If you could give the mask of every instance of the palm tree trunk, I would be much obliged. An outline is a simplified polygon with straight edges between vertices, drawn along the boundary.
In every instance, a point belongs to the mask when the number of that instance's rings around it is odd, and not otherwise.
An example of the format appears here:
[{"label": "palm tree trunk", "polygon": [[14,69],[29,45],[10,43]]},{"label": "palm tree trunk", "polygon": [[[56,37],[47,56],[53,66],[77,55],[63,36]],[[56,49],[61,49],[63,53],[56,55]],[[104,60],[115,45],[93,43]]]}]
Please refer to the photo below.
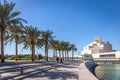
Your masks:
[{"label": "palm tree trunk", "polygon": [[32,61],[34,61],[35,49],[35,47],[33,43],[32,45]]},{"label": "palm tree trunk", "polygon": [[66,49],[65,52],[65,59],[64,59],[66,62]]},{"label": "palm tree trunk", "polygon": [[55,61],[56,59],[56,53],[54,52],[56,52],[54,48],[53,50],[53,57]]},{"label": "palm tree trunk", "polygon": [[61,62],[61,54],[59,49],[59,62]]},{"label": "palm tree trunk", "polygon": [[5,62],[4,55],[4,37],[3,39],[4,34],[4,30],[2,28],[1,33],[1,62]]},{"label": "palm tree trunk", "polygon": [[56,57],[58,57],[57,52],[57,50],[55,50]]},{"label": "palm tree trunk", "polygon": [[64,62],[64,54],[62,50],[62,59]]},{"label": "palm tree trunk", "polygon": [[67,51],[67,61],[69,61],[69,57],[68,50]]},{"label": "palm tree trunk", "polygon": [[46,44],[44,47],[45,52],[44,59],[45,61],[46,59]]},{"label": "palm tree trunk", "polygon": [[47,62],[48,60],[48,45],[46,50],[47,58]]},{"label": "palm tree trunk", "polygon": [[55,52],[56,58],[55,60],[57,61],[58,55],[57,54],[57,50],[55,48]]},{"label": "palm tree trunk", "polygon": [[18,42],[16,40],[16,62],[18,59]]},{"label": "palm tree trunk", "polygon": [[48,61],[48,44],[46,42],[45,47],[45,60]]},{"label": "palm tree trunk", "polygon": [[74,59],[74,50],[72,50],[72,62]]}]

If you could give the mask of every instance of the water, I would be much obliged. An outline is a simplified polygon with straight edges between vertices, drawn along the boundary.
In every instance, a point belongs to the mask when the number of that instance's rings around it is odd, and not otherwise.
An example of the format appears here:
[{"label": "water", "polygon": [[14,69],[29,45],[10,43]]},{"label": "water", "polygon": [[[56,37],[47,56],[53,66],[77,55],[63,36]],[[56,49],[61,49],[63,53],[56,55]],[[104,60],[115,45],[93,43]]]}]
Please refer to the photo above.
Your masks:
[{"label": "water", "polygon": [[99,64],[99,66],[97,66],[95,70],[95,74],[100,78],[103,78],[105,80],[120,80],[120,64]]}]

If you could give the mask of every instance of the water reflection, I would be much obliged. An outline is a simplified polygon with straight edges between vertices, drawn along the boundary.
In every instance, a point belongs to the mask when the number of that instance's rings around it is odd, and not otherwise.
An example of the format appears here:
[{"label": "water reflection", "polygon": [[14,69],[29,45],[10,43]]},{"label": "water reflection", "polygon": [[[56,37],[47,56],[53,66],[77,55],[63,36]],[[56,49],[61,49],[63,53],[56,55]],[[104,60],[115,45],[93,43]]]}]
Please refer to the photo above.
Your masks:
[{"label": "water reflection", "polygon": [[120,64],[99,64],[99,66],[97,66],[95,70],[95,74],[100,78],[104,78],[104,80],[120,80]]}]

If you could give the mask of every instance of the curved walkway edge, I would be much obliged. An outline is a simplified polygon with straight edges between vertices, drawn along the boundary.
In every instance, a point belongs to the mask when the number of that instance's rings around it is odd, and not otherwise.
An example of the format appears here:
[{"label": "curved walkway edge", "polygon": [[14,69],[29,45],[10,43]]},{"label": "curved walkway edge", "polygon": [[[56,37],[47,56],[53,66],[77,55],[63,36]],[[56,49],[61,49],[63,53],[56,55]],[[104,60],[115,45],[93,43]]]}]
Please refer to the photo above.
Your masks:
[{"label": "curved walkway edge", "polygon": [[[93,66],[97,65],[93,62],[85,62],[86,63],[81,63],[79,69],[79,80],[99,80],[89,69],[91,68],[87,68],[90,67],[92,65]],[[87,63],[87,67],[86,64]],[[93,69],[94,69],[94,68],[93,67]]]}]

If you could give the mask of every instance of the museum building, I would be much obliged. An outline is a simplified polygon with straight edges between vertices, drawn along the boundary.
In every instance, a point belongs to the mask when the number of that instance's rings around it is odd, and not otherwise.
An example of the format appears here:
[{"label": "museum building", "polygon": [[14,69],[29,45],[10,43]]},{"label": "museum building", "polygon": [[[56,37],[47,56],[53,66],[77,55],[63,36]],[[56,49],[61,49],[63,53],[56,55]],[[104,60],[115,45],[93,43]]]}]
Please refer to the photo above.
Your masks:
[{"label": "museum building", "polygon": [[113,50],[112,47],[112,43],[111,45],[109,41],[105,42],[103,42],[101,37],[98,36],[94,38],[94,41],[84,47],[83,48],[82,54],[86,54],[90,55],[91,54],[93,58],[120,58],[120,51]]}]

